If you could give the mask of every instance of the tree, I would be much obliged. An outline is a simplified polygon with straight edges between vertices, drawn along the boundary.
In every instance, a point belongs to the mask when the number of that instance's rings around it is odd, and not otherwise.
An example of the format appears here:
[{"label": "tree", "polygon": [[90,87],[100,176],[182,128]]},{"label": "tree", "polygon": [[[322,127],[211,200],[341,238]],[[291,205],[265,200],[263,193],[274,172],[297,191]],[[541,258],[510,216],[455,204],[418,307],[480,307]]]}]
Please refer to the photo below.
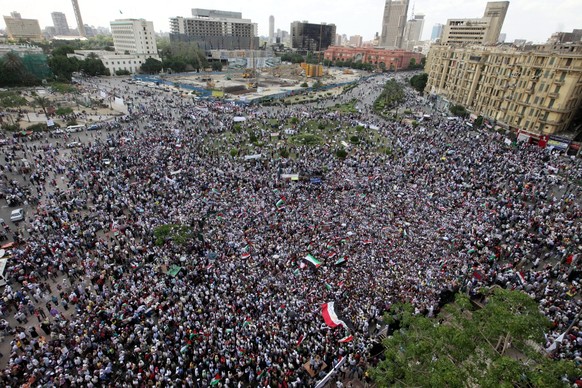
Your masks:
[{"label": "tree", "polygon": [[449,110],[454,116],[456,116],[464,118],[468,116],[469,116],[469,112],[466,109],[466,108],[460,105],[454,105],[450,107]]},{"label": "tree", "polygon": [[38,84],[39,80],[26,70],[22,58],[17,55],[16,53],[11,51],[4,55],[4,57],[0,58],[0,86],[28,86]]},{"label": "tree", "polygon": [[525,293],[495,288],[487,296],[482,308],[474,305],[464,293],[457,295],[456,302],[446,305],[436,319],[414,314],[412,305],[394,305],[386,319],[390,323],[398,322],[401,328],[383,342],[385,359],[372,370],[372,375],[378,386],[432,386],[455,387],[475,386],[496,387],[527,387],[566,386],[561,379],[566,376],[573,381],[579,372],[572,361],[555,361],[535,349],[536,345],[544,342],[544,330],[550,326],[549,322],[538,310],[538,304]]},{"label": "tree", "polygon": [[33,96],[33,100],[32,102],[33,106],[37,106],[41,108],[48,120],[49,117],[46,108],[50,106],[50,102],[47,97],[40,96],[35,93]]},{"label": "tree", "polygon": [[53,55],[48,59],[48,63],[50,68],[52,72],[55,76],[58,81],[69,82],[72,78],[72,74],[80,70],[81,64],[77,58],[70,58],[65,55]]},{"label": "tree", "polygon": [[109,69],[106,68],[101,59],[98,58],[94,53],[90,53],[85,60],[80,63],[80,69],[87,75],[91,76],[106,75],[110,75]]},{"label": "tree", "polygon": [[141,71],[145,73],[151,74],[155,74],[159,73],[162,69],[162,62],[153,58],[149,57],[145,61],[141,66]]},{"label": "tree", "polygon": [[428,75],[427,73],[423,73],[421,74],[415,75],[410,79],[410,83],[413,88],[421,93],[423,93],[424,90],[426,86],[428,79]]},{"label": "tree", "polygon": [[405,96],[404,91],[401,85],[394,79],[390,79],[385,85],[383,91],[374,103],[374,107],[376,111],[382,111],[386,109],[390,109],[397,105],[405,100]]},{"label": "tree", "polygon": [[211,67],[213,71],[222,71],[223,66],[221,62],[219,61],[215,61],[211,63]]},{"label": "tree", "polygon": [[474,125],[476,128],[480,128],[483,124],[484,119],[483,116],[479,115],[475,120],[474,123]]}]

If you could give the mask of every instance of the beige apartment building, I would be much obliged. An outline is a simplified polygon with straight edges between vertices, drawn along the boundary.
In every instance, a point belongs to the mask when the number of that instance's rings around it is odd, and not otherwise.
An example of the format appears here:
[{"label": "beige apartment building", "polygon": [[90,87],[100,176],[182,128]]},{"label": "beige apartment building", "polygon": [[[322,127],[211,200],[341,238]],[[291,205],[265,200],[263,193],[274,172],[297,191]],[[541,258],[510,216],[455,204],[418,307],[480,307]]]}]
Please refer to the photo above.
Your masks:
[{"label": "beige apartment building", "polygon": [[439,102],[447,104],[459,104],[465,107],[475,115],[480,115],[504,127],[546,135],[567,130],[577,111],[582,108],[582,44],[577,43],[536,46],[528,50],[519,50],[512,47],[502,46],[493,47],[489,46],[458,47],[433,44],[428,55],[425,70],[429,75],[425,91]]}]

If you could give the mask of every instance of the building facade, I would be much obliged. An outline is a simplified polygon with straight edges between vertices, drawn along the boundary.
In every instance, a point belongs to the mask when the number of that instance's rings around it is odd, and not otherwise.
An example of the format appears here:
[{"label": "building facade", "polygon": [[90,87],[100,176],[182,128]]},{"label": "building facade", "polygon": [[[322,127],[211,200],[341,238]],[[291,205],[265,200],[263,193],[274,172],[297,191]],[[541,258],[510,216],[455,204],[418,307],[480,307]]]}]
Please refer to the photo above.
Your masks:
[{"label": "building facade", "polygon": [[111,75],[115,75],[118,70],[123,70],[128,71],[131,73],[139,73],[141,65],[149,58],[153,56],[149,54],[126,54],[115,52],[100,50],[75,50],[74,54],[68,54],[67,57],[74,57],[80,60],[84,60],[91,54],[95,54],[109,70]]},{"label": "building facade", "polygon": [[142,19],[122,19],[110,22],[111,31],[116,52],[120,53],[135,54],[146,54],[158,59],[158,53],[154,27],[153,22]]},{"label": "building facade", "polygon": [[295,21],[296,22],[291,23],[291,38],[292,48],[299,50],[313,52],[326,50],[326,49],[334,44],[336,36],[336,26],[333,24],[316,24],[312,23]]},{"label": "building facade", "polygon": [[22,39],[23,40],[35,41],[39,41],[43,40],[39,23],[37,19],[25,19],[20,17],[20,15],[14,12],[13,15],[17,14],[18,17],[10,16],[4,16],[4,20],[6,25],[6,31],[9,39],[16,40]]},{"label": "building facade", "polygon": [[349,45],[353,47],[361,47],[363,43],[363,37],[359,35],[353,35],[355,36],[350,36],[349,41]]},{"label": "building facade", "polygon": [[55,35],[68,35],[70,31],[69,28],[65,14],[61,12],[52,12],[51,17],[53,21],[53,25],[55,29]]},{"label": "building facade", "polygon": [[275,28],[274,30],[275,19],[273,15],[272,14],[269,18],[269,44],[271,44],[275,43],[275,39],[274,34]]},{"label": "building facade", "polygon": [[510,46],[492,47],[481,46],[463,47],[433,45],[429,53],[425,69],[429,76],[425,91],[436,101],[443,101],[447,104],[461,104],[476,115],[480,115],[504,127],[524,131],[546,135],[567,130],[577,112],[582,108],[582,45],[578,44],[549,46],[538,46],[528,51],[522,51]]},{"label": "building facade", "polygon": [[394,49],[398,49],[403,48],[404,40],[404,35],[407,18],[409,4],[409,0],[386,0],[382,23],[382,30],[380,38],[380,46],[385,48]]},{"label": "building facade", "polygon": [[483,18],[457,19],[449,19],[443,29],[441,40],[441,44],[448,44],[461,45],[465,44],[474,45],[491,45],[497,43],[509,5],[509,1],[499,1],[497,2],[488,2],[484,14]]},{"label": "building facade", "polygon": [[398,70],[407,69],[413,57],[418,64],[424,56],[420,53],[401,50],[394,50],[369,47],[364,47],[356,48],[348,47],[332,46],[327,49],[324,54],[324,59],[329,60],[333,62],[338,61],[344,62],[349,60],[353,62],[361,61],[363,63],[370,63],[377,66],[379,69],[384,68],[390,70]]},{"label": "building facade", "polygon": [[443,30],[443,24],[438,23],[433,26],[431,34],[431,41],[435,42],[439,39],[441,38]]},{"label": "building facade", "polygon": [[257,49],[259,46],[259,39],[257,35],[257,25],[249,19],[243,19],[241,12],[236,12],[201,9],[192,9],[192,17],[175,17],[170,19],[170,41],[195,42],[200,49],[205,51],[226,49],[230,50],[251,49]]},{"label": "building facade", "polygon": [[78,0],[72,0],[73,9],[74,11],[77,24],[77,29],[78,35],[82,37],[86,37],[87,35],[85,28],[85,24],[83,22]]},{"label": "building facade", "polygon": [[422,35],[425,15],[421,14],[415,14],[406,24],[404,38],[404,48],[409,51],[413,49],[414,46],[419,44]]}]

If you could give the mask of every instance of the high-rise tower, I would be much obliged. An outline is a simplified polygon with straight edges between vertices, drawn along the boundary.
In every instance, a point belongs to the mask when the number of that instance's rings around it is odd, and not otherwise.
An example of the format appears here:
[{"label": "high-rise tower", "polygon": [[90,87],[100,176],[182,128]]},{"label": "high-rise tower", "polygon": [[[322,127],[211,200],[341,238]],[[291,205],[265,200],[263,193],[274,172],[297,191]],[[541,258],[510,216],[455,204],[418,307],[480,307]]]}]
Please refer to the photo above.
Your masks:
[{"label": "high-rise tower", "polygon": [[275,43],[274,38],[274,25],[275,19],[273,15],[272,14],[269,18],[269,44],[271,44]]},{"label": "high-rise tower", "polygon": [[54,25],[56,35],[68,35],[69,33],[69,27],[66,18],[65,14],[61,12],[52,12],[51,15],[53,22],[53,27]]},{"label": "high-rise tower", "polygon": [[80,36],[85,37],[86,33],[85,29],[81,15],[80,9],[77,0],[72,0],[73,7],[78,28],[78,32]]},{"label": "high-rise tower", "polygon": [[402,48],[404,43],[404,35],[408,12],[409,0],[386,0],[382,24],[382,33],[380,39],[380,46],[387,48]]}]

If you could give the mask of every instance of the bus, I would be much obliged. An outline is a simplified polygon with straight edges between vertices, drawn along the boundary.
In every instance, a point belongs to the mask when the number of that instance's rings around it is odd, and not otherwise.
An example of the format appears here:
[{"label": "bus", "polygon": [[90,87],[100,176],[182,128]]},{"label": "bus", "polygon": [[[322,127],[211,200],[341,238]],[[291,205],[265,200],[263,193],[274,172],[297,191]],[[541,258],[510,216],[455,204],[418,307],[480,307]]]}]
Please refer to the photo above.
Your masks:
[{"label": "bus", "polygon": [[85,125],[71,125],[66,128],[66,132],[71,133],[80,132],[84,130],[85,129]]}]

